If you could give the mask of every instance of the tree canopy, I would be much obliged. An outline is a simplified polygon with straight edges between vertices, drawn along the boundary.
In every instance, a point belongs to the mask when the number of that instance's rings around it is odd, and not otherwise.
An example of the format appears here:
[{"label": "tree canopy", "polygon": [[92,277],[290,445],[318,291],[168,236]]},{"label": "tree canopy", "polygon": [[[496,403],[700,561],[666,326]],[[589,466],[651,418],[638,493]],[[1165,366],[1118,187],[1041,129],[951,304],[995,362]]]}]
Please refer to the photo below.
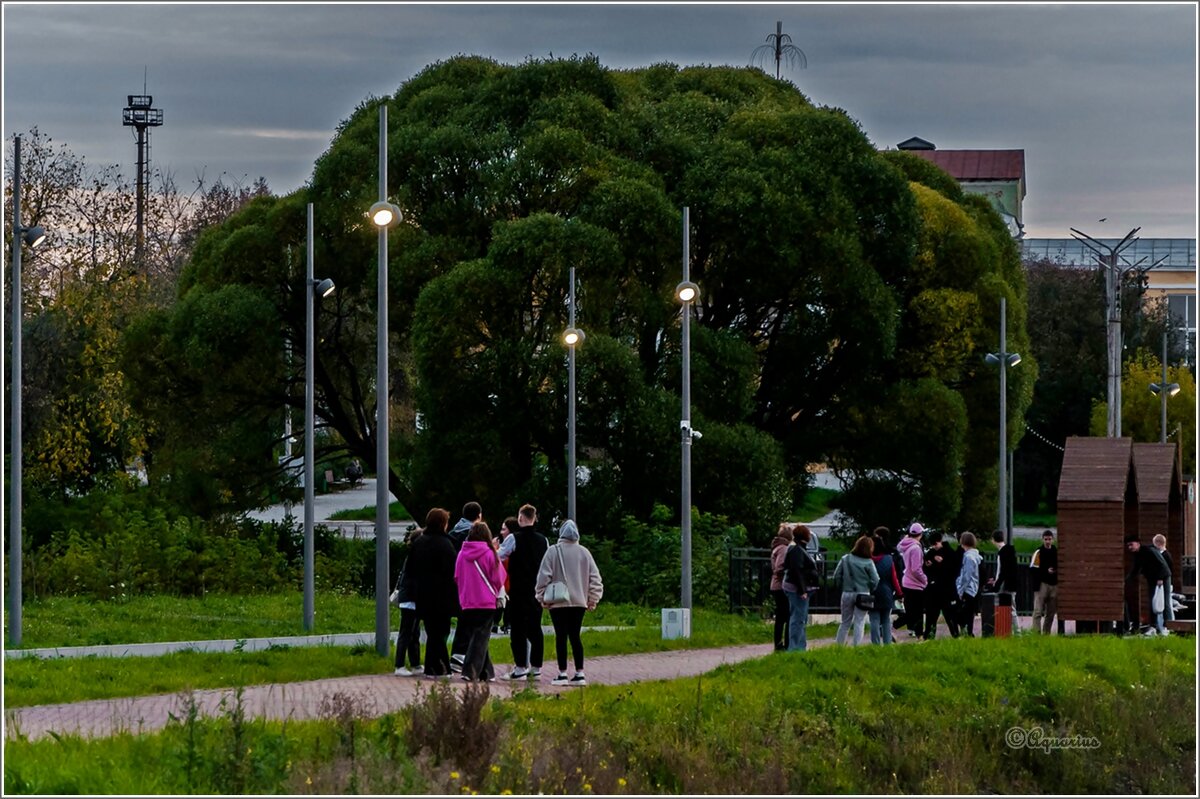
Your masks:
[{"label": "tree canopy", "polygon": [[[302,406],[304,204],[315,203],[317,272],[339,286],[318,312],[317,413],[346,450],[373,464],[376,233],[364,214],[377,195],[378,105],[388,104],[389,198],[403,209],[405,222],[389,234],[391,490],[410,510],[480,499],[486,509],[533,501],[551,514],[563,510],[566,478],[566,351],[559,338],[567,323],[568,269],[578,267],[577,323],[588,335],[579,351],[579,452],[589,471],[579,496],[581,523],[611,526],[624,512],[648,516],[656,502],[679,505],[680,312],[672,291],[681,278],[681,208],[691,208],[691,277],[702,289],[693,324],[693,425],[705,435],[694,446],[695,504],[744,522],[759,541],[789,512],[808,463],[831,458],[839,466],[903,479],[921,509],[949,522],[987,493],[984,450],[998,379],[981,365],[998,325],[998,297],[1009,297],[1009,349],[1024,343],[1024,279],[1011,241],[987,204],[941,194],[877,151],[843,110],[815,107],[792,86],[747,68],[655,66],[628,71],[608,70],[591,57],[503,64],[475,56],[433,64],[384,99],[368,98],[341,126],[306,187],[285,198],[259,200],[202,236],[181,278],[177,306],[143,322],[129,356],[164,402],[160,414],[185,408],[190,420],[158,444],[163,452],[215,450],[238,461],[228,472],[231,484],[275,466],[267,438],[279,436],[279,409]],[[1033,365],[1013,388],[1018,418],[1033,380]],[[230,421],[240,413],[256,437]]]}]

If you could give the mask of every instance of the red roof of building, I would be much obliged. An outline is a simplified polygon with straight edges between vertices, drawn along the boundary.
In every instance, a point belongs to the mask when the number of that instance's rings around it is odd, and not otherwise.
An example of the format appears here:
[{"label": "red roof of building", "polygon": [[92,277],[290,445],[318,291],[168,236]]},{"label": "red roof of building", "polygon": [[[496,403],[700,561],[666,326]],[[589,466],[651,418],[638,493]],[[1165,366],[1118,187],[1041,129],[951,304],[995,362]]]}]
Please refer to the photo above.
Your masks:
[{"label": "red roof of building", "polygon": [[948,173],[957,180],[963,181],[974,180],[984,181],[993,180],[1018,180],[1025,182],[1024,150],[930,150],[912,149],[906,151],[916,156],[932,162]]}]

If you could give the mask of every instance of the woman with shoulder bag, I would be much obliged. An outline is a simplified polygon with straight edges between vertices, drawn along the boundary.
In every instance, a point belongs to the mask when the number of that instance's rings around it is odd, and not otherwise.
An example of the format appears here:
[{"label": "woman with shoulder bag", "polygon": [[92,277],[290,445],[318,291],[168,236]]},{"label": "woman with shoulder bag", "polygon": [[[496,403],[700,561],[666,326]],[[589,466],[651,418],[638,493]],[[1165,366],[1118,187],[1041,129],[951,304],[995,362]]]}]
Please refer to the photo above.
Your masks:
[{"label": "woman with shoulder bag", "polygon": [[[873,605],[873,593],[880,580],[872,558],[874,541],[864,534],[857,539],[850,553],[843,557],[836,568],[833,581],[841,586],[841,621],[836,638],[836,644],[845,645],[847,634],[853,624],[853,646],[861,644],[868,611]],[[861,595],[865,595],[865,600],[860,600]]]},{"label": "woman with shoulder bag", "polygon": [[[584,613],[595,609],[603,594],[603,586],[600,574],[590,551],[579,543],[579,531],[574,521],[568,520],[562,524],[556,545],[549,547],[542,559],[535,588],[535,596],[538,602],[549,609],[554,631],[559,675],[552,681],[553,685],[583,686],[587,683],[584,671],[584,651],[581,636],[581,630]],[[574,658],[575,674],[567,679],[567,648],[569,641]]]},{"label": "woman with shoulder bag", "polygon": [[455,577],[461,609],[459,623],[467,643],[461,678],[469,682],[495,679],[494,669],[490,659],[489,646],[492,623],[495,618],[506,575],[493,542],[492,532],[486,523],[479,521],[473,524],[457,557],[455,568]]},{"label": "woman with shoulder bag", "polygon": [[771,559],[772,571],[770,589],[774,602],[774,651],[783,651],[789,648],[789,624],[790,606],[788,594],[784,588],[784,560],[793,544],[793,529],[786,523],[780,525],[772,544]]},{"label": "woman with shoulder bag", "polygon": [[806,632],[809,605],[812,594],[818,590],[820,577],[817,566],[806,546],[811,539],[811,532],[806,525],[800,524],[794,528],[794,545],[786,549],[781,587],[789,603],[790,616],[787,627],[787,651],[805,651],[807,647]]}]

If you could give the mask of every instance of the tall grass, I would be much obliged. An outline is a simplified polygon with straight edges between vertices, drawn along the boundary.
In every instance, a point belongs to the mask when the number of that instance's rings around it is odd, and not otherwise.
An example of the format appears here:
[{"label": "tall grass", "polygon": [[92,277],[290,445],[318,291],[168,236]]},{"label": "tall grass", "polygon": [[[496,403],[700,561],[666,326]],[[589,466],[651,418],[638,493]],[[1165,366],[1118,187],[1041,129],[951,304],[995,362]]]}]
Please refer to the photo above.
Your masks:
[{"label": "tall grass", "polygon": [[[204,720],[186,711],[163,733],[88,741],[67,737],[32,742],[10,738],[5,747],[5,793],[488,793],[705,794],[946,793],[1195,793],[1194,644],[1181,639],[1139,640],[1083,636],[1070,638],[958,639],[904,647],[821,649],[728,666],[701,677],[626,686],[597,686],[548,697],[526,692],[504,702],[477,691],[430,690],[403,712],[373,719],[363,701],[334,694],[323,703],[321,722],[267,722],[247,719],[235,699],[220,719]],[[1010,728],[1097,739],[1099,748],[1013,748],[1004,743]]]}]

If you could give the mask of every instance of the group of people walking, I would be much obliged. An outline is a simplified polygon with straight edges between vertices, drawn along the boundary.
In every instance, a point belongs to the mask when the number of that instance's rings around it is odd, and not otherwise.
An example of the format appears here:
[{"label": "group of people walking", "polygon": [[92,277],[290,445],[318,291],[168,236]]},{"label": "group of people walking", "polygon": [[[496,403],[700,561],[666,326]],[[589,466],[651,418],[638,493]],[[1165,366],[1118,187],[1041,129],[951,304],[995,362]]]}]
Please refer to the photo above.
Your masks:
[{"label": "group of people walking", "polygon": [[[440,507],[428,511],[424,527],[413,532],[408,557],[397,581],[395,596],[401,612],[396,651],[395,675],[449,678],[456,671],[467,681],[495,681],[497,676],[489,654],[490,638],[504,610],[515,667],[502,679],[537,680],[541,677],[544,657],[543,610],[549,610],[554,630],[558,670],[553,685],[586,685],[581,629],[585,612],[595,609],[603,595],[603,581],[590,551],[580,543],[579,529],[572,519],[562,522],[554,546],[536,528],[538,511],[531,505],[523,505],[515,517],[506,518],[496,536],[485,522],[479,502],[467,502],[459,521],[449,530],[449,513]],[[423,665],[420,654],[420,626],[425,630],[425,655]],[[573,656],[574,674],[568,677],[568,645]],[[457,616],[457,621],[451,638],[451,621]]]},{"label": "group of people walking", "polygon": [[[894,628],[907,627],[911,636],[925,640],[935,638],[939,619],[944,619],[951,637],[972,636],[981,592],[1017,593],[1017,563],[1015,549],[1000,530],[992,535],[998,551],[995,573],[986,580],[975,534],[963,532],[954,548],[939,531],[926,531],[923,525],[914,521],[894,548],[889,547],[890,529],[881,526],[855,540],[850,552],[839,561],[831,580],[840,593],[841,622],[835,640],[840,646],[850,638],[855,646],[861,643],[869,619],[871,644],[892,644]],[[805,650],[809,601],[820,585],[820,572],[806,545],[812,534],[807,526],[782,524],[772,542],[772,591],[775,601],[775,650]],[[1035,591],[1033,628],[1050,634],[1056,611],[1057,585],[1057,554],[1052,531],[1046,529],[1041,546],[1030,561]]]}]

